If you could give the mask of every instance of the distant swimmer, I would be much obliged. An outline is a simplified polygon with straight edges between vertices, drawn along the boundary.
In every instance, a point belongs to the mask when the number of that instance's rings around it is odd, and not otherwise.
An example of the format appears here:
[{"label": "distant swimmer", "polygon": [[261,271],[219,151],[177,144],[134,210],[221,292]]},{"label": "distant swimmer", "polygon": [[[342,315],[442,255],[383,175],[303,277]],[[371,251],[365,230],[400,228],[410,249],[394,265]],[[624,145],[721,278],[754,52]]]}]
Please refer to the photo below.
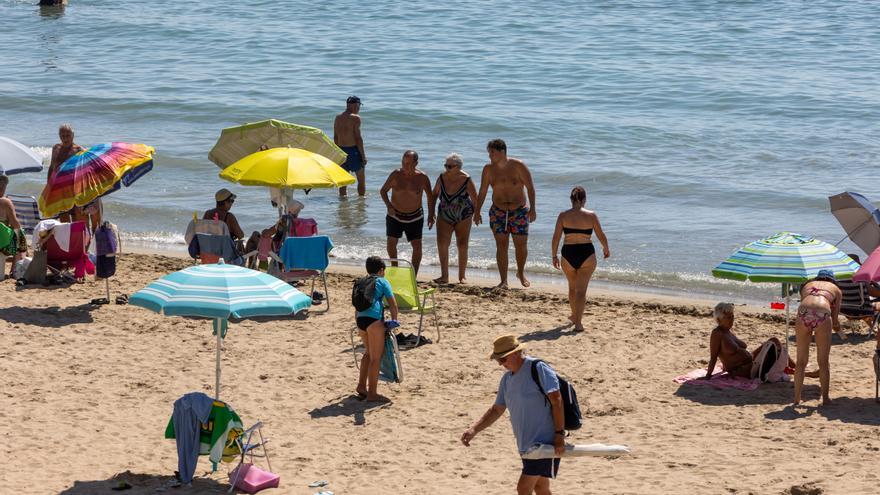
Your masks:
[{"label": "distant swimmer", "polygon": [[[390,258],[396,258],[398,241],[405,234],[412,247],[412,264],[416,273],[418,272],[422,255],[422,234],[424,226],[424,210],[422,206],[422,194],[427,194],[429,210],[428,223],[429,230],[435,222],[434,201],[429,177],[418,168],[418,153],[408,149],[403,155],[400,168],[392,172],[380,190],[381,197],[387,208],[386,223],[387,251]],[[390,190],[392,197],[387,196]]]},{"label": "distant swimmer", "polygon": [[[365,168],[367,161],[361,134],[361,119],[359,112],[361,105],[361,99],[356,96],[348,96],[346,103],[346,110],[335,117],[334,126],[334,142],[348,155],[346,162],[342,165],[344,169],[355,175],[357,179],[358,193],[362,198],[365,194]],[[342,186],[339,190],[340,197],[347,197],[347,188]]]},{"label": "distant swimmer", "polygon": [[66,0],[40,0],[38,4],[40,6],[60,6],[67,5],[68,1]]},{"label": "distant swimmer", "polygon": [[[492,204],[489,210],[489,221],[496,243],[496,257],[500,278],[499,288],[507,288],[509,238],[512,233],[517,267],[517,276],[524,287],[529,287],[530,283],[525,276],[524,269],[527,256],[528,225],[536,220],[535,191],[530,171],[522,160],[508,157],[506,143],[500,139],[493,139],[487,145],[490,163],[484,166],[473,222],[477,225],[482,223],[481,210],[490,186],[492,187]],[[528,194],[528,205],[525,201]]]}]

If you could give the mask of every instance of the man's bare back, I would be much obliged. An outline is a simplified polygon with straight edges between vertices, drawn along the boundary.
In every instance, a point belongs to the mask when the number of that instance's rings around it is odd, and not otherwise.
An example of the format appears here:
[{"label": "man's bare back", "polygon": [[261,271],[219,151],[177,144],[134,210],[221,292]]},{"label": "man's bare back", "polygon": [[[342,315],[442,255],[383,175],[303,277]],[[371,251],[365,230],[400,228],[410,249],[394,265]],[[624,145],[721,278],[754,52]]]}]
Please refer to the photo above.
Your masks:
[{"label": "man's bare back", "polygon": [[335,116],[334,125],[334,133],[337,146],[358,146],[356,130],[360,130],[361,118],[358,114],[350,112],[347,110]]}]

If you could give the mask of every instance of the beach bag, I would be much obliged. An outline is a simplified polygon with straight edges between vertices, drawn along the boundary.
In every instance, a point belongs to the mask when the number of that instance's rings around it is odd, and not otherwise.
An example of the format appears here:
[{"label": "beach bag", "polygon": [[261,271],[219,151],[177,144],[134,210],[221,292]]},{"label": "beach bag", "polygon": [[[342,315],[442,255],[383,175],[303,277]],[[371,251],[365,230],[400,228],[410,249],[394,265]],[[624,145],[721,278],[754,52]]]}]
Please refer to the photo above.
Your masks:
[{"label": "beach bag", "polygon": [[[556,375],[559,382],[560,392],[562,398],[564,417],[564,427],[566,431],[571,431],[580,429],[582,425],[582,415],[579,406],[576,393],[573,387],[570,383],[557,373]],[[549,405],[549,399],[541,386],[536,365],[544,360],[535,359],[531,368],[531,375],[539,390],[545,398],[545,402]]]},{"label": "beach bag", "polygon": [[368,309],[373,305],[374,301],[376,281],[378,277],[374,275],[369,275],[369,276],[361,278],[355,281],[352,291],[352,303],[357,311],[364,311]]},{"label": "beach bag", "polygon": [[750,377],[760,379],[762,383],[783,381],[785,376],[784,371],[788,361],[788,356],[787,349],[777,344],[772,340],[767,340],[761,347],[753,362]]},{"label": "beach bag", "polygon": [[2,223],[0,223],[0,253],[10,256],[16,255],[18,246],[16,235],[13,229]]},{"label": "beach bag", "polygon": [[250,494],[254,494],[262,490],[269,488],[278,488],[281,476],[259,468],[250,463],[242,463],[229,474],[230,482],[234,482],[236,488]]},{"label": "beach bag", "polygon": [[316,221],[311,218],[294,218],[291,226],[290,235],[296,237],[308,237],[317,235],[318,231]]}]

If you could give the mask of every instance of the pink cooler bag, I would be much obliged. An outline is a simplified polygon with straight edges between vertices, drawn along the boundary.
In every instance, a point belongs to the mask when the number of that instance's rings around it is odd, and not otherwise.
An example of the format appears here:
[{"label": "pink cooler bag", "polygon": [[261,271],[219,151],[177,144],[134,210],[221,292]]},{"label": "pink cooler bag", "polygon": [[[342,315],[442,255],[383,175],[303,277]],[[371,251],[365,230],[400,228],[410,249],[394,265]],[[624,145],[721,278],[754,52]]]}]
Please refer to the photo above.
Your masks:
[{"label": "pink cooler bag", "polygon": [[316,221],[311,218],[295,218],[291,226],[291,235],[297,237],[308,237],[317,235],[318,231]]},{"label": "pink cooler bag", "polygon": [[278,488],[280,481],[280,476],[270,472],[261,469],[249,463],[243,463],[229,474],[231,483],[234,481],[234,486],[238,489],[250,494],[256,493],[264,489],[271,488]]}]

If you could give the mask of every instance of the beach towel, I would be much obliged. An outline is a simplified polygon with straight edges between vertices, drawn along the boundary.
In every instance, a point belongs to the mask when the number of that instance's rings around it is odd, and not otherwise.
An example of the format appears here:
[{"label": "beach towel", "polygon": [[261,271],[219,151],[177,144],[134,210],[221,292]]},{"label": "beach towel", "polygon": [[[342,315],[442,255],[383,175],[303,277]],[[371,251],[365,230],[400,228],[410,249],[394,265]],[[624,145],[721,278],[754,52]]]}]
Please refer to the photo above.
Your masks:
[{"label": "beach towel", "polygon": [[311,237],[289,237],[284,243],[279,254],[285,267],[289,270],[297,269],[325,270],[329,263],[328,254],[333,247],[333,243],[328,236],[313,236]]},{"label": "beach towel", "polygon": [[708,380],[701,379],[706,376],[706,369],[698,369],[684,375],[678,376],[673,379],[675,383],[699,386],[707,386],[719,389],[734,389],[748,391],[756,390],[762,381],[759,379],[749,379],[729,376],[723,369],[721,365],[716,365],[712,378]]},{"label": "beach towel", "polygon": [[104,222],[97,230],[95,233],[96,251],[96,256],[114,255],[117,251],[117,239],[115,231],[108,222]]},{"label": "beach towel", "polygon": [[402,378],[399,367],[398,355],[396,351],[396,340],[392,332],[386,332],[384,350],[380,364],[379,379],[386,382],[400,383]]}]

